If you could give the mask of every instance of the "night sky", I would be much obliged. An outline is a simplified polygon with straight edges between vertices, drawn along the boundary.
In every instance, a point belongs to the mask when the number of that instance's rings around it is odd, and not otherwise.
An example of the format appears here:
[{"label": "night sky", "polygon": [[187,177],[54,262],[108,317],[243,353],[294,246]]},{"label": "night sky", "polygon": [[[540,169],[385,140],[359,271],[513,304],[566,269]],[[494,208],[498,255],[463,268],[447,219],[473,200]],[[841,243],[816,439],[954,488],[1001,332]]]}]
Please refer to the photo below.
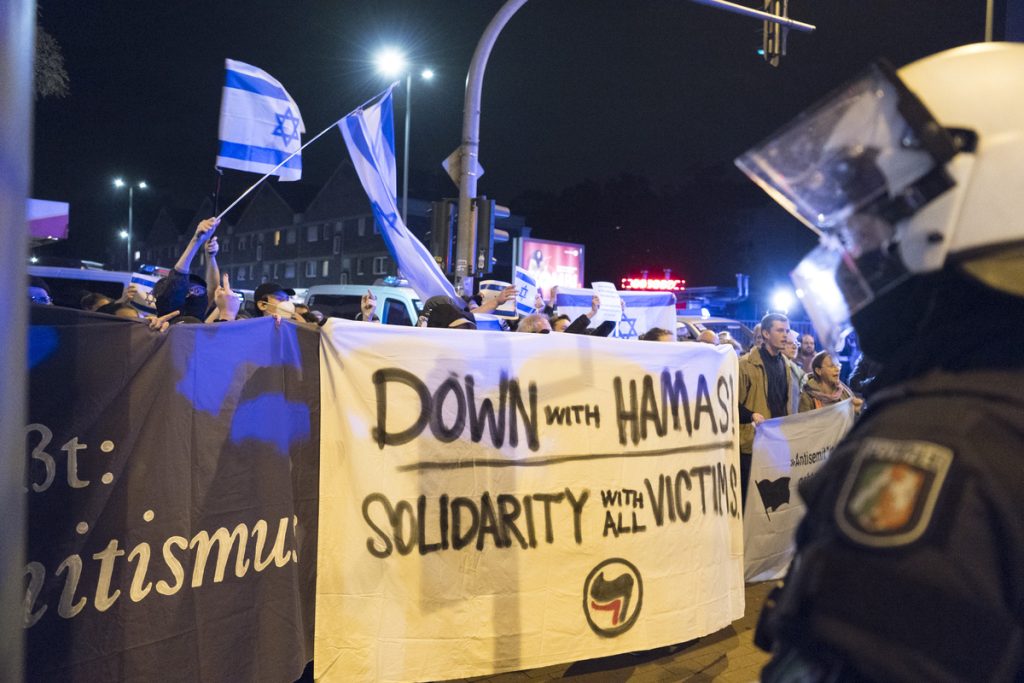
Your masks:
[{"label": "night sky", "polygon": [[[671,267],[692,284],[727,284],[741,268],[767,279],[782,276],[812,244],[811,235],[768,201],[732,167],[732,159],[880,55],[899,65],[938,50],[983,39],[985,3],[981,0],[790,1],[790,17],[819,26],[814,34],[790,32],[788,54],[774,70],[757,57],[762,23],[681,0],[533,0],[520,9],[502,33],[489,61],[483,92],[480,159],[486,171],[478,190],[525,215],[536,236],[585,242],[588,250],[588,277],[616,279],[639,266]],[[72,202],[71,241],[51,251],[103,259],[125,221],[127,197],[110,186],[114,176],[146,180],[154,189],[136,195],[136,230],[144,235],[161,207],[188,216],[211,191],[225,57],[256,65],[278,78],[300,106],[308,138],[381,90],[387,82],[373,71],[372,55],[381,45],[402,45],[413,63],[436,71],[433,82],[414,81],[412,96],[411,196],[429,199],[458,195],[438,165],[460,142],[465,77],[476,42],[502,0],[331,1],[181,0],[166,3],[98,0],[85,3],[40,0],[40,24],[60,42],[71,81],[69,97],[36,101],[34,196]],[[329,134],[303,152],[304,182],[320,186],[347,154],[340,135]],[[223,198],[229,201],[258,176],[226,170]],[[400,154],[405,94],[396,93],[396,126]]]}]

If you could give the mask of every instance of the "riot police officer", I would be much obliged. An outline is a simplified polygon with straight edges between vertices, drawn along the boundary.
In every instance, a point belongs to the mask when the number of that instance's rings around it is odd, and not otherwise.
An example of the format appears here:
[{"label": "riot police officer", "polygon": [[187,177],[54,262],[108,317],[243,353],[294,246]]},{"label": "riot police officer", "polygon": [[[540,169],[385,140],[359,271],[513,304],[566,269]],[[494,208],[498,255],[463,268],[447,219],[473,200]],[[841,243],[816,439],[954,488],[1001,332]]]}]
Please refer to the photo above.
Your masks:
[{"label": "riot police officer", "polygon": [[737,160],[739,167],[820,237],[820,244],[794,269],[794,283],[825,347],[836,347],[852,326],[866,354],[881,364],[865,413],[818,474],[799,487],[808,511],[797,535],[797,552],[784,586],[765,606],[757,640],[770,646],[774,657],[761,675],[767,681],[943,681],[1024,679],[1024,131],[1024,45],[989,43],[944,51],[895,71],[880,63]]}]

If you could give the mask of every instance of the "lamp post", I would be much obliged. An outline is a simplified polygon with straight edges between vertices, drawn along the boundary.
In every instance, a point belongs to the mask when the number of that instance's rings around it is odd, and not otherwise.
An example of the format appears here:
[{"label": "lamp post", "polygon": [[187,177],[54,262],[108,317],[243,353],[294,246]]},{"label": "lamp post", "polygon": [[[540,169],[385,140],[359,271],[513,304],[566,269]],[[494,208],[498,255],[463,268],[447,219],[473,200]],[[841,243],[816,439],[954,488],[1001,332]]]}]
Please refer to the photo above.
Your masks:
[{"label": "lamp post", "polygon": [[128,223],[127,230],[121,232],[121,237],[126,239],[127,247],[127,271],[132,272],[132,248],[133,226],[133,204],[134,190],[136,187],[140,189],[148,189],[146,181],[128,182],[119,177],[114,179],[113,184],[118,189],[127,186],[129,194]]},{"label": "lamp post", "polygon": [[[392,48],[385,48],[374,59],[378,72],[387,77],[392,78],[405,74],[406,78],[406,107],[404,127],[403,175],[402,214],[403,223],[407,224],[409,168],[410,133],[411,113],[411,94],[412,70],[406,59],[404,53]],[[435,76],[432,69],[424,68],[420,75],[423,80],[430,80]]]}]

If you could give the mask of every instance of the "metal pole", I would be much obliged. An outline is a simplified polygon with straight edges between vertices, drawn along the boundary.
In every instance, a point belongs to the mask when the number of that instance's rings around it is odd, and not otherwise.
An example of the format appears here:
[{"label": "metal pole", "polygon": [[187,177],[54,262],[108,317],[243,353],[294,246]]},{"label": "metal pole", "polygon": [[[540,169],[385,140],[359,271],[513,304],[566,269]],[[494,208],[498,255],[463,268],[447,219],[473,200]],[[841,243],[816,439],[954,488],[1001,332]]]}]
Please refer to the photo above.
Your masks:
[{"label": "metal pole", "polygon": [[[465,277],[473,274],[475,265],[476,233],[472,218],[472,201],[476,198],[478,174],[479,132],[479,119],[483,77],[489,55],[500,32],[515,13],[525,4],[527,0],[507,0],[487,26],[475,50],[467,78],[462,137],[459,158],[459,190],[457,243],[456,247],[455,280],[456,290],[461,294]],[[786,27],[802,31],[812,31],[816,28],[812,25],[748,8],[721,0],[693,0],[700,4],[780,24]]]},{"label": "metal pole", "polygon": [[489,55],[498,36],[511,17],[525,4],[527,0],[508,0],[489,23],[475,50],[467,77],[462,138],[460,153],[458,228],[456,251],[456,289],[461,295],[465,276],[472,275],[475,264],[475,227],[472,222],[472,200],[476,197],[478,173],[479,121],[483,77]]},{"label": "metal pole", "polygon": [[985,25],[985,33],[984,38],[985,42],[993,42],[993,27],[994,13],[993,0],[987,0],[986,4]]},{"label": "metal pole", "polygon": [[26,554],[27,495],[23,489],[26,473],[26,373],[27,307],[26,268],[27,246],[26,199],[30,185],[33,105],[33,63],[36,26],[36,3],[32,0],[8,0],[0,4],[0,115],[0,199],[0,276],[0,287],[11,295],[6,302],[5,324],[0,325],[0,347],[5,351],[0,364],[0,454],[0,518],[4,521],[0,533],[0,681],[19,681],[23,680],[24,634],[22,621],[24,610]]},{"label": "metal pole", "polygon": [[132,273],[132,247],[133,225],[133,196],[134,184],[129,184],[129,201],[128,224],[127,247],[127,271]]},{"label": "metal pole", "polygon": [[805,32],[811,32],[816,30],[816,26],[769,13],[722,0],[691,0],[695,3],[745,16],[775,23],[787,28]]},{"label": "metal pole", "polygon": [[405,116],[403,174],[403,190],[402,219],[404,224],[408,226],[407,214],[408,210],[409,161],[410,135],[411,107],[411,90],[412,74],[411,71],[407,73],[406,86],[406,111]]}]

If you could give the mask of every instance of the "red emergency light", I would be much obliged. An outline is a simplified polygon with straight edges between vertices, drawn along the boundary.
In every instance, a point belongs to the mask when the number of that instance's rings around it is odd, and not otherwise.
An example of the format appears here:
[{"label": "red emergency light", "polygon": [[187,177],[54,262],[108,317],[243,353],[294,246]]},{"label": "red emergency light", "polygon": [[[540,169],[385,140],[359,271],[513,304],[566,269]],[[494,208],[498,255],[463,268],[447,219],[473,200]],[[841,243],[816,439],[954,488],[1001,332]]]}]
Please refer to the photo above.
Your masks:
[{"label": "red emergency light", "polygon": [[620,289],[625,290],[644,290],[667,291],[683,291],[685,288],[685,279],[663,278],[631,277],[623,277],[620,282]]}]

